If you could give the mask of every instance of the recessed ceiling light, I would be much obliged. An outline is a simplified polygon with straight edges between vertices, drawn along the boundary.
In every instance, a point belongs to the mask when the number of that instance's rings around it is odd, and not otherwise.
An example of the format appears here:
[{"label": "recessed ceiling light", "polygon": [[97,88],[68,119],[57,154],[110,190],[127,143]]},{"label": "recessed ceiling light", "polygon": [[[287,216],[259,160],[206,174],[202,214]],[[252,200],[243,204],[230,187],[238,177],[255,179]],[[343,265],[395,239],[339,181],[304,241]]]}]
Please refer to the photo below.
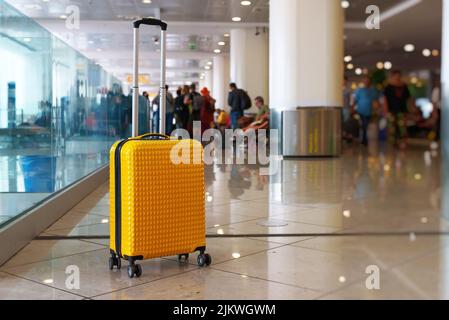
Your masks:
[{"label": "recessed ceiling light", "polygon": [[221,46],[225,46],[227,44],[223,41],[221,41],[217,43],[219,44],[217,45]]},{"label": "recessed ceiling light", "polygon": [[430,57],[432,53],[430,49],[424,49],[422,52],[423,56],[428,57]]},{"label": "recessed ceiling light", "polygon": [[352,60],[352,56],[348,55],[344,57],[344,61],[347,63],[351,62]]},{"label": "recessed ceiling light", "polygon": [[25,41],[23,42],[31,42],[32,40],[32,39],[27,37],[27,38],[22,39]]},{"label": "recessed ceiling light", "polygon": [[385,63],[384,61],[383,67],[387,70],[393,69],[392,68],[393,66],[391,62],[390,61],[386,61]]},{"label": "recessed ceiling light", "polygon": [[230,37],[230,34],[229,33],[225,33],[224,36],[225,37]]},{"label": "recessed ceiling light", "polygon": [[65,15],[60,15],[59,18],[62,19],[67,19],[67,16]]},{"label": "recessed ceiling light", "polygon": [[350,2],[346,0],[342,0],[344,1],[341,1],[341,7],[345,9],[349,8],[350,4]]},{"label": "recessed ceiling light", "polygon": [[207,63],[210,67],[213,63],[212,61],[208,61]]},{"label": "recessed ceiling light", "polygon": [[351,63],[350,62],[347,66],[347,69],[350,70],[354,69],[354,65]]},{"label": "recessed ceiling light", "polygon": [[356,75],[362,75],[363,72],[361,68],[357,68],[355,71]]},{"label": "recessed ceiling light", "polygon": [[238,253],[233,253],[232,256],[234,259],[238,259],[242,256]]},{"label": "recessed ceiling light", "polygon": [[412,44],[407,44],[404,46],[404,50],[407,52],[413,52],[415,50],[415,46]]},{"label": "recessed ceiling light", "polygon": [[440,52],[439,54],[439,50],[435,49],[433,50],[432,51],[432,55],[435,57],[439,56]]},{"label": "recessed ceiling light", "polygon": [[241,5],[244,6],[250,6],[252,4],[251,1],[245,0],[243,1],[241,1]]},{"label": "recessed ceiling light", "polygon": [[384,63],[382,62],[377,62],[376,65],[377,69],[381,70],[382,69],[384,68]]},{"label": "recessed ceiling light", "polygon": [[214,52],[215,53],[219,54],[220,52],[221,54],[221,50],[219,49],[215,49]]},{"label": "recessed ceiling light", "polygon": [[232,21],[237,22],[239,22],[243,19],[240,17],[234,17],[233,16]]},{"label": "recessed ceiling light", "polygon": [[152,0],[142,0],[142,3],[147,4],[151,4],[152,2]]},{"label": "recessed ceiling light", "polygon": [[205,68],[206,70],[210,70],[212,68],[208,65],[206,65]]}]

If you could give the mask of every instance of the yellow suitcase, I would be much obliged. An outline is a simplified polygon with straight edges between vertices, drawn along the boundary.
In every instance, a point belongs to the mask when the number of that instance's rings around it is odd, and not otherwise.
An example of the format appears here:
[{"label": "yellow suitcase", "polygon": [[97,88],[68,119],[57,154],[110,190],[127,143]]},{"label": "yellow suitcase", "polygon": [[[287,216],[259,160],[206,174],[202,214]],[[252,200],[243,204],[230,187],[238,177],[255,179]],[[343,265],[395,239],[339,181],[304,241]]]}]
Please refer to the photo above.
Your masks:
[{"label": "yellow suitcase", "polygon": [[[110,157],[110,249],[109,269],[121,268],[121,259],[128,260],[128,277],[140,276],[143,270],[135,261],[177,255],[179,260],[188,259],[190,253],[199,251],[197,261],[200,266],[207,266],[211,264],[211,256],[206,254],[205,225],[205,195],[203,149],[199,142],[191,140],[173,140],[162,134],[148,134],[137,137],[139,131],[138,126],[139,84],[138,69],[139,25],[152,25],[161,27],[161,58],[160,124],[161,132],[165,133],[166,90],[165,83],[166,47],[166,37],[167,23],[156,19],[146,18],[134,22],[133,122],[133,138],[118,142],[111,148]],[[184,151],[190,150],[190,159],[182,158],[180,164],[173,160],[173,150],[181,143]]]},{"label": "yellow suitcase", "polygon": [[[111,255],[109,266],[111,270],[116,266],[121,267],[121,258],[129,261],[128,276],[132,277],[141,275],[141,268],[135,261],[170,256],[188,259],[188,254],[199,251],[198,262],[200,266],[210,265],[212,259],[206,254],[205,223],[205,199],[204,166],[202,161],[203,149],[199,142],[192,140],[174,140],[162,135],[149,134],[143,136],[118,142],[111,148],[110,159],[110,243]],[[172,151],[180,143],[184,144],[183,150],[190,149],[190,164],[177,164],[171,159]],[[195,164],[195,159],[200,159],[199,163]]]}]

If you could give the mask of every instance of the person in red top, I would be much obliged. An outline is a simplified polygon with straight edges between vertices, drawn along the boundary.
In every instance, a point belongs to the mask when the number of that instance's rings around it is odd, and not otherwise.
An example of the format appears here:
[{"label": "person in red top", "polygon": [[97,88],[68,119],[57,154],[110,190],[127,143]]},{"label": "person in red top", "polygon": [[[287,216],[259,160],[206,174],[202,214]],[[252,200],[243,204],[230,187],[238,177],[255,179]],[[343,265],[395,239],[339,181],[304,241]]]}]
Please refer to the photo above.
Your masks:
[{"label": "person in red top", "polygon": [[200,114],[201,124],[202,134],[207,130],[214,127],[214,121],[215,105],[216,101],[215,99],[211,97],[209,90],[206,87],[201,90],[201,94],[204,98],[204,103],[202,107],[201,108]]}]

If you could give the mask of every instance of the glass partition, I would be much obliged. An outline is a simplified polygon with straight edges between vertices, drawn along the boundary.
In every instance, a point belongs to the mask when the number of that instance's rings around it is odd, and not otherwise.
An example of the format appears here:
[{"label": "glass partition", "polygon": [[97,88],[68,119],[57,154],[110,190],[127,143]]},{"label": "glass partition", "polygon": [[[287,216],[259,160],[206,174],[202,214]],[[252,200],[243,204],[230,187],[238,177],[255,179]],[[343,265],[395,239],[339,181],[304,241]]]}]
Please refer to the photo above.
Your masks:
[{"label": "glass partition", "polygon": [[114,141],[128,136],[130,132],[131,98],[122,91],[122,82],[107,73],[100,67],[58,39],[31,19],[23,15],[4,2],[0,0],[0,228],[62,189],[70,185],[108,163],[108,151]]}]

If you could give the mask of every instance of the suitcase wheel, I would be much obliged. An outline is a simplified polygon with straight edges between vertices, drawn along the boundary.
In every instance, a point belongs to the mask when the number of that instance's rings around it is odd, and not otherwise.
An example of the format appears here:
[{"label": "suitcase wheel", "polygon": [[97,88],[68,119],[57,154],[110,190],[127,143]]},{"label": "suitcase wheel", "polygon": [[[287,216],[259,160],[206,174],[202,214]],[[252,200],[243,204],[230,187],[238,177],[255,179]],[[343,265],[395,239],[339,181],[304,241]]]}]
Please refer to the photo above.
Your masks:
[{"label": "suitcase wheel", "polygon": [[197,260],[199,266],[201,267],[210,266],[212,261],[211,255],[202,253],[203,254],[199,254]]},{"label": "suitcase wheel", "polygon": [[112,270],[113,270],[115,266],[119,271],[121,268],[121,259],[118,257],[114,255],[112,255],[109,259],[109,269]]},{"label": "suitcase wheel", "polygon": [[129,278],[134,278],[134,276],[138,278],[139,277],[142,275],[142,269],[140,265],[138,264],[130,264],[127,269]]},{"label": "suitcase wheel", "polygon": [[178,255],[178,260],[180,263],[183,259],[184,257],[184,260],[186,263],[189,259],[189,254],[182,254]]}]

